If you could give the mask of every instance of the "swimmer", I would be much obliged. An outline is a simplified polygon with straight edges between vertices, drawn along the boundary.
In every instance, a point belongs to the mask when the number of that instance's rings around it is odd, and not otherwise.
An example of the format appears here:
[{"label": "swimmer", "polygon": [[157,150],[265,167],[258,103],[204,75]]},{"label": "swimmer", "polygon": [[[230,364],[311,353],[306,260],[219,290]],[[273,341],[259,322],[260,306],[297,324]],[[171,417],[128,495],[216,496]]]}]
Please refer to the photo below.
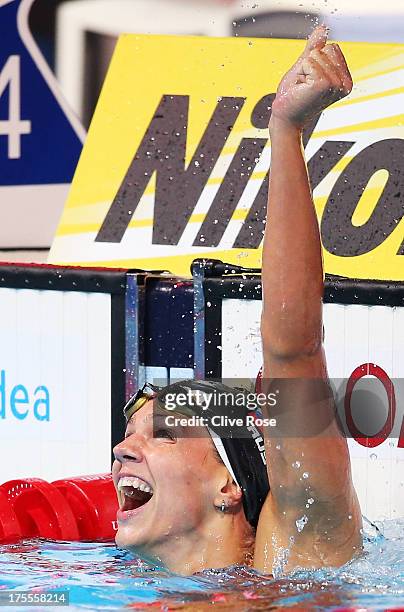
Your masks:
[{"label": "swimmer", "polygon": [[[125,439],[114,448],[113,477],[120,501],[116,545],[136,552],[177,573],[187,575],[210,568],[221,568],[235,564],[247,564],[270,575],[281,564],[284,571],[299,567],[339,566],[349,561],[361,548],[361,514],[351,477],[348,448],[334,418],[332,398],[323,389],[328,388],[326,362],[323,348],[322,315],[323,273],[319,231],[302,146],[302,130],[325,108],[348,95],[352,88],[352,80],[339,45],[327,44],[327,29],[321,25],[313,32],[302,55],[281,81],[273,105],[269,128],[272,146],[271,175],[262,269],[263,305],[261,329],[264,361],[263,391],[270,394],[276,381],[286,399],[276,414],[284,430],[265,428],[265,448],[261,433],[254,427],[241,427],[242,435],[228,438],[199,422],[191,428],[179,422],[178,426],[167,427],[166,414],[200,417],[214,414],[218,409],[206,399],[222,388],[216,382],[186,381],[161,390],[143,388],[126,406],[127,429]],[[177,402],[167,410],[167,396],[179,398],[180,393],[199,397],[199,401]],[[289,256],[292,243],[298,258]],[[273,418],[273,408],[263,408]]]}]

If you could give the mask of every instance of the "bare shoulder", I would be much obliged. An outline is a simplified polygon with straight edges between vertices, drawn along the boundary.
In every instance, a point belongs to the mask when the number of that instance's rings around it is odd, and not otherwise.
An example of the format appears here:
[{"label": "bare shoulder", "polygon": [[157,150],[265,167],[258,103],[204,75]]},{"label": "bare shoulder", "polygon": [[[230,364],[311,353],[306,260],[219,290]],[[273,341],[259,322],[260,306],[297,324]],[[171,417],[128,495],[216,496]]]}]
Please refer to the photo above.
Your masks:
[{"label": "bare shoulder", "polygon": [[316,568],[329,566],[338,567],[348,562],[360,552],[362,547],[361,530],[361,514],[354,490],[352,488],[352,498],[349,504],[349,510],[346,509],[346,498],[340,509],[336,511],[333,500],[313,501],[313,497],[306,497],[306,502],[300,506],[292,505],[283,510],[280,517],[273,495],[269,495],[261,512],[256,535],[254,559],[254,568],[261,572],[270,574],[292,570],[297,567]]}]

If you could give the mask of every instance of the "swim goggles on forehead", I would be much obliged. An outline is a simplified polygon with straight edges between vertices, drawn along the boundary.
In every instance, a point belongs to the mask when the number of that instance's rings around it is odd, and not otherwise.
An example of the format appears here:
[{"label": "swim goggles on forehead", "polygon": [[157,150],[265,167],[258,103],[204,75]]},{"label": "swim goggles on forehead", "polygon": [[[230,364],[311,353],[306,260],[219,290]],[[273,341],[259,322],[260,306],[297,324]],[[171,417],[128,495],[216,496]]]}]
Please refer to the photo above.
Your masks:
[{"label": "swim goggles on forehead", "polygon": [[[131,417],[151,399],[157,398],[158,400],[159,407],[169,410],[173,408],[168,409],[165,404],[165,397],[164,393],[167,388],[157,386],[150,383],[145,383],[141,389],[133,396],[128,401],[123,410],[126,421],[127,423]],[[175,406],[175,411],[185,416],[193,416],[198,413],[193,409],[187,405]]]},{"label": "swim goggles on forehead", "polygon": [[146,382],[137,392],[137,393],[130,398],[124,407],[123,412],[127,423],[133,415],[145,405],[147,401],[156,397],[157,393],[162,389],[159,387],[150,383]]}]

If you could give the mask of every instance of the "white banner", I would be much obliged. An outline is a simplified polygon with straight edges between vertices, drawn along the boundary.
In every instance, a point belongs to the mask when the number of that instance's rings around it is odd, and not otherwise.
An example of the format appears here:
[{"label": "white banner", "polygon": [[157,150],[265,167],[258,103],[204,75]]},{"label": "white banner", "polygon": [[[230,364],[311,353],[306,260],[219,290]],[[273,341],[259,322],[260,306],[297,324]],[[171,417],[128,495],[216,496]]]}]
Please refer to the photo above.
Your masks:
[{"label": "white banner", "polygon": [[0,441],[2,452],[2,461],[0,469],[0,482],[19,477],[38,477],[50,480],[80,474],[110,471],[111,433],[111,298],[110,294],[10,289],[2,288],[0,292]]},{"label": "white banner", "polygon": [[[385,376],[394,384],[396,404],[394,422],[391,422],[391,434],[382,444],[368,449],[351,437],[349,443],[354,481],[360,501],[363,514],[372,519],[404,517],[404,441],[400,436],[404,437],[404,397],[402,381],[404,377],[404,308],[395,308],[376,306],[325,304],[324,309],[325,343],[329,375],[331,379],[359,380],[362,371],[368,373],[367,377],[373,377],[382,381]],[[260,331],[261,302],[257,300],[245,300],[225,299],[222,303],[222,378],[255,378],[262,365],[262,355]],[[351,408],[353,421],[359,427],[360,414],[356,413],[354,403]],[[389,408],[386,398],[386,422]]]}]

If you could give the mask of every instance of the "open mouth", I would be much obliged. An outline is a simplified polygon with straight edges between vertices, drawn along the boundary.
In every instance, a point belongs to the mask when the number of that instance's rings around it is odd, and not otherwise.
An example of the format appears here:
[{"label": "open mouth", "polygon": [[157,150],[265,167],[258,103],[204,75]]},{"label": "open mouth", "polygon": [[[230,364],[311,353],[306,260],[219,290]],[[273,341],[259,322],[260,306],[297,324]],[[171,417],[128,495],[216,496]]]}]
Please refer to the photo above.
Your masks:
[{"label": "open mouth", "polygon": [[149,483],[137,477],[122,477],[118,483],[118,494],[120,509],[123,512],[137,509],[148,503],[151,499],[154,493],[153,489]]}]

